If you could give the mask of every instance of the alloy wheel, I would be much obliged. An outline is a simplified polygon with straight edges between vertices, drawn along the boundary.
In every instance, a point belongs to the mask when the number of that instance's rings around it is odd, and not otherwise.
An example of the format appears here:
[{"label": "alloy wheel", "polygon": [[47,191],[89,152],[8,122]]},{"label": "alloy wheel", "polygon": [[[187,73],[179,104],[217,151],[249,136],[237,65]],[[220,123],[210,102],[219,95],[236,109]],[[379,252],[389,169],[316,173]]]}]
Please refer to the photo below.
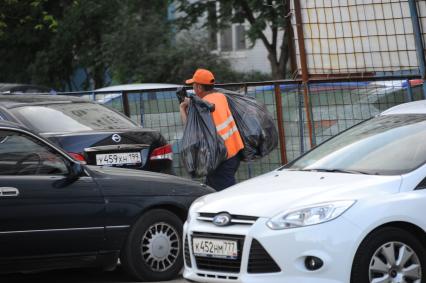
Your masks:
[{"label": "alloy wheel", "polygon": [[422,282],[422,267],[418,256],[412,248],[405,244],[400,242],[388,242],[379,247],[374,253],[370,261],[369,270],[369,283],[418,283]]},{"label": "alloy wheel", "polygon": [[145,262],[150,268],[152,271],[161,272],[166,270],[173,266],[178,257],[180,246],[179,234],[174,227],[169,224],[164,222],[160,222],[152,225],[147,229],[142,238],[141,243],[141,249],[142,257]]}]

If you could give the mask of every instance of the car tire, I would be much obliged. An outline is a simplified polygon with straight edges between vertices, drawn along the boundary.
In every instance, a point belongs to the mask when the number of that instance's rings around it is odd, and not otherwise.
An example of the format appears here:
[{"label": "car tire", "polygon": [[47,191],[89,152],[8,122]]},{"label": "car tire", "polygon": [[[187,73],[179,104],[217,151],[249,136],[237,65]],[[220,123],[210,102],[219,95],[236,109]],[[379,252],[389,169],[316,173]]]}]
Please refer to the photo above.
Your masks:
[{"label": "car tire", "polygon": [[144,213],[132,228],[120,256],[121,262],[126,272],[135,279],[142,281],[166,281],[176,278],[183,266],[182,243],[182,220],[176,215],[169,211],[161,209],[155,209]]},{"label": "car tire", "polygon": [[[375,279],[379,282],[426,282],[426,253],[425,248],[418,238],[412,234],[400,228],[392,227],[386,227],[373,232],[367,236],[358,248],[352,268],[351,277],[351,283],[370,283]],[[380,281],[379,278],[384,279]]]}]

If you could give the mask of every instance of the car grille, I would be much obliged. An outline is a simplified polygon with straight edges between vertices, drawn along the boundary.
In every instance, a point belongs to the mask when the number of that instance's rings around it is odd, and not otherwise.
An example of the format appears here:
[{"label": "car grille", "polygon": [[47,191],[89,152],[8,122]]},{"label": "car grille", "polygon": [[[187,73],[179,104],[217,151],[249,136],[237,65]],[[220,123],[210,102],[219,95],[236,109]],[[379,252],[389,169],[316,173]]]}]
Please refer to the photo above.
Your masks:
[{"label": "car grille", "polygon": [[185,239],[184,252],[184,257],[185,263],[188,267],[192,267],[190,256],[189,246],[188,242],[188,238],[186,235]]},{"label": "car grille", "polygon": [[238,277],[236,276],[228,276],[212,274],[197,273],[198,276],[208,278],[218,279],[233,280],[238,280]]},{"label": "car grille", "polygon": [[[258,217],[251,216],[235,215],[231,215],[232,219],[231,220],[231,224],[251,225],[252,225],[257,221]],[[221,213],[199,213],[199,215],[196,220],[208,222],[213,222],[214,217]]]},{"label": "car grille", "polygon": [[217,239],[232,240],[236,240],[238,243],[238,255],[237,259],[225,259],[217,258],[203,257],[195,256],[196,264],[198,269],[203,270],[224,272],[235,273],[239,273],[240,271],[242,254],[244,242],[244,236],[238,235],[220,234],[204,233],[194,232],[192,236],[195,237],[203,237]]},{"label": "car grille", "polygon": [[281,270],[274,260],[271,257],[259,242],[255,239],[253,239],[251,245],[249,258],[248,265],[248,273],[269,273],[280,272]]}]

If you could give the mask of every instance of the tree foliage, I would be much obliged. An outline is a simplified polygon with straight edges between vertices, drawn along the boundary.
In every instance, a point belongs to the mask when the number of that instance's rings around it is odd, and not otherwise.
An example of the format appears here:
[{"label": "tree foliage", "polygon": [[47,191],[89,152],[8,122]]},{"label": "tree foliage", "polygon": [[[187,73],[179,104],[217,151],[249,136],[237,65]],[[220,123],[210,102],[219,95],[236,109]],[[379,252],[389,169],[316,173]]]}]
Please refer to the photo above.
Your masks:
[{"label": "tree foliage", "polygon": [[58,90],[77,89],[72,83],[76,70],[83,70],[86,75],[83,89],[104,87],[109,81],[108,74],[116,84],[140,82],[160,82],[181,83],[193,73],[197,67],[211,68],[216,74],[220,83],[244,79],[244,75],[232,71],[227,61],[212,53],[198,40],[191,38],[181,41],[176,41],[174,28],[168,19],[169,5],[168,0],[48,0],[0,0],[0,82],[34,83],[53,87]]},{"label": "tree foliage", "polygon": [[[280,79],[285,78],[287,71],[287,66],[292,50],[292,40],[293,34],[290,19],[290,7],[289,0],[216,0],[219,4],[219,8],[216,13],[217,22],[206,20],[206,16],[213,2],[209,0],[190,1],[192,0],[176,0],[177,5],[176,10],[181,15],[176,22],[180,29],[189,29],[199,22],[205,27],[223,29],[233,23],[240,23],[249,22],[249,28],[246,34],[253,46],[257,40],[261,41],[267,50],[273,76],[276,79]],[[285,36],[279,37],[280,32]],[[268,37],[268,29],[271,35]]]},{"label": "tree foliage", "polygon": [[43,84],[62,89],[67,85],[70,86],[70,80],[76,68],[80,67],[87,71],[88,79],[95,85],[103,86],[105,69],[107,69],[101,47],[103,36],[111,31],[110,19],[113,18],[120,4],[119,0],[94,0],[90,1],[78,0],[61,0],[57,1],[49,0],[1,0],[0,5],[1,14],[0,51],[0,81]]},{"label": "tree foliage", "polygon": [[[41,0],[37,1],[21,0],[0,0],[0,65],[1,81],[29,81],[32,75],[28,69],[31,62],[39,50],[47,49],[49,44],[49,40],[56,31],[57,23],[53,15],[49,13],[45,10],[50,3]],[[52,7],[52,11],[56,10]]]}]

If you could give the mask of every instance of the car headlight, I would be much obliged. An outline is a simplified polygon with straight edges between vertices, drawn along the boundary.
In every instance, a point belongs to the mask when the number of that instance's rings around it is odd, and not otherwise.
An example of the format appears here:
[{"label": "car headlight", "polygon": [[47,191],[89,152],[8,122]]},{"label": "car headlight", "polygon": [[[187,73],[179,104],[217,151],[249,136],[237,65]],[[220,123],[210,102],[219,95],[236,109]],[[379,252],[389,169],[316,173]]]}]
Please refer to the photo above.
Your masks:
[{"label": "car headlight", "polygon": [[338,217],[342,214],[353,205],[356,201],[352,200],[350,201],[337,201],[318,204],[312,205],[295,210],[291,211],[287,211],[279,214],[272,218],[266,223],[269,228],[275,230],[294,228],[318,224],[332,220]]},{"label": "car headlight", "polygon": [[196,213],[197,209],[204,205],[205,202],[204,201],[205,196],[200,196],[202,197],[197,198],[191,205],[188,212],[187,222],[189,222],[191,221],[191,217]]}]

